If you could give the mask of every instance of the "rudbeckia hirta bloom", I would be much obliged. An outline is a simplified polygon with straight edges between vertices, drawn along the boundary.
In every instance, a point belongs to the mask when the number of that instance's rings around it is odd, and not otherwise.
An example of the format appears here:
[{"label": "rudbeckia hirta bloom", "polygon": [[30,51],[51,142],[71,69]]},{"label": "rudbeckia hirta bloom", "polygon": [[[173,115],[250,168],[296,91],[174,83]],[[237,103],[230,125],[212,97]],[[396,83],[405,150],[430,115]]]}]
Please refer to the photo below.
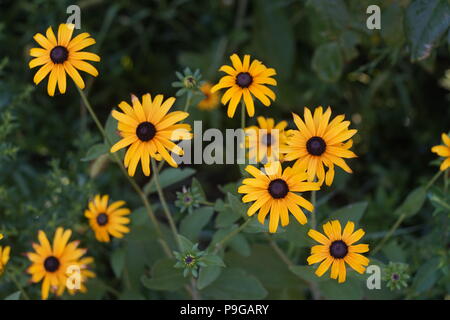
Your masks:
[{"label": "rudbeckia hirta bloom", "polygon": [[93,200],[89,202],[87,211],[85,209],[85,217],[89,219],[89,223],[95,234],[97,240],[101,242],[110,242],[110,236],[118,238],[123,238],[124,234],[130,232],[130,229],[126,226],[131,221],[126,216],[131,213],[129,209],[123,207],[126,201],[117,201],[108,205],[109,197],[108,195],[96,195]]},{"label": "rudbeckia hirta bloom", "polygon": [[198,103],[198,108],[202,110],[214,110],[212,109],[218,108],[217,107],[219,103],[219,96],[217,92],[211,92],[212,85],[209,82],[205,82],[205,83],[201,85],[199,89],[204,94],[205,98]]},{"label": "rudbeckia hirta bloom", "polygon": [[[284,158],[285,161],[297,160],[294,166],[297,169],[307,171],[309,181],[314,181],[316,177],[321,185],[325,181],[328,186],[332,184],[334,177],[334,166],[337,165],[347,172],[352,174],[352,171],[343,158],[352,158],[357,157],[353,152],[349,150],[353,145],[353,141],[349,139],[358,131],[354,129],[348,129],[351,121],[344,121],[344,115],[339,115],[330,121],[331,111],[329,107],[324,113],[322,107],[317,107],[314,112],[314,117],[308,108],[304,108],[304,122],[298,115],[293,112],[293,117],[298,130],[289,130],[288,135],[287,146],[279,148],[281,152],[286,154]],[[324,165],[329,169],[325,172]]]},{"label": "rudbeckia hirta bloom", "polygon": [[228,103],[228,117],[233,118],[239,102],[243,99],[249,116],[252,117],[254,114],[254,105],[253,96],[262,102],[264,106],[269,106],[271,103],[270,99],[274,101],[276,97],[274,92],[265,85],[277,85],[276,79],[270,78],[276,74],[275,69],[266,67],[260,60],[253,60],[250,64],[250,55],[245,55],[243,60],[241,61],[237,54],[233,54],[230,58],[232,62],[233,67],[224,64],[219,70],[228,74],[220,79],[219,83],[214,86],[211,90],[213,92],[223,88],[228,88],[222,97],[221,101],[224,105]]},{"label": "rudbeckia hirta bloom", "polygon": [[60,24],[57,37],[55,35],[51,27],[48,28],[45,36],[38,32],[34,37],[35,41],[43,48],[31,48],[30,55],[35,58],[29,62],[29,67],[33,68],[41,66],[35,75],[33,81],[37,86],[50,72],[47,89],[50,96],[54,95],[57,84],[61,93],[65,93],[66,89],[66,73],[70,76],[78,87],[82,89],[86,86],[77,69],[86,72],[94,76],[98,76],[98,71],[89,63],[85,62],[85,60],[100,62],[100,57],[93,53],[82,51],[85,48],[94,44],[95,40],[87,33],[82,33],[72,39],[74,25],[70,24]]},{"label": "rudbeckia hirta bloom", "polygon": [[315,273],[320,277],[331,267],[331,279],[338,279],[339,283],[345,282],[346,276],[346,264],[362,275],[365,271],[365,267],[369,264],[369,259],[359,253],[364,253],[369,251],[369,246],[366,244],[360,244],[354,245],[354,243],[360,240],[365,233],[361,228],[354,232],[354,223],[349,221],[342,232],[339,220],[334,220],[323,225],[324,234],[312,229],[307,234],[312,238],[321,244],[311,247],[311,254],[307,260],[308,264],[315,264],[321,262]]},{"label": "rudbeckia hirta bloom", "polygon": [[10,248],[9,246],[5,246],[5,247],[0,246],[0,275],[2,275],[7,264],[9,260],[10,256]]},{"label": "rudbeckia hirta bloom", "polygon": [[269,162],[280,161],[284,160],[280,151],[280,147],[285,145],[287,138],[285,131],[287,125],[287,121],[282,121],[276,124],[275,123],[274,119],[270,118],[258,117],[257,120],[259,126],[251,126],[245,129],[246,137],[246,143],[249,150],[248,156],[250,160],[266,163]]},{"label": "rudbeckia hirta bloom", "polygon": [[243,203],[254,202],[247,211],[247,215],[251,216],[259,210],[258,217],[258,221],[263,225],[267,215],[270,213],[269,224],[269,232],[273,233],[276,232],[280,219],[282,227],[289,225],[289,212],[292,213],[299,223],[305,224],[307,219],[301,208],[305,208],[312,213],[314,208],[311,203],[294,192],[303,192],[315,190],[319,190],[319,183],[303,181],[307,178],[306,173],[297,171],[289,167],[283,171],[280,162],[273,162],[265,165],[264,171],[250,165],[244,169],[254,177],[243,179],[243,185],[239,187],[238,192],[246,194],[242,199]]},{"label": "rudbeckia hirta bloom", "polygon": [[137,97],[132,96],[132,108],[127,102],[120,102],[119,107],[124,113],[113,110],[112,115],[118,122],[118,129],[123,139],[122,139],[113,146],[110,151],[115,152],[121,149],[129,146],[124,159],[124,164],[128,169],[129,176],[134,176],[139,161],[141,161],[141,166],[143,171],[146,176],[150,176],[150,157],[161,160],[161,157],[173,167],[177,167],[177,164],[169,153],[169,151],[179,155],[183,155],[183,150],[171,141],[191,139],[193,135],[189,132],[192,128],[187,124],[176,124],[188,117],[189,113],[180,111],[168,112],[176,100],[172,97],[163,102],[163,95],[157,95],[152,101],[150,93],[142,96],[142,105]]},{"label": "rudbeckia hirta bloom", "polygon": [[431,151],[437,154],[441,157],[445,158],[445,160],[441,163],[440,168],[441,171],[443,171],[450,167],[450,136],[444,133],[442,133],[441,137],[444,144],[445,145],[440,145],[432,147]]},{"label": "rudbeckia hirta bloom", "polygon": [[42,281],[41,294],[43,300],[48,299],[50,289],[59,295],[63,292],[65,287],[67,282],[68,272],[72,269],[74,265],[79,265],[80,258],[86,253],[86,249],[78,248],[79,241],[69,241],[72,231],[61,228],[57,228],[53,240],[53,244],[50,243],[44,231],[39,231],[38,236],[39,244],[33,243],[34,252],[26,253],[32,264],[26,271],[32,275],[31,282],[36,283]]}]

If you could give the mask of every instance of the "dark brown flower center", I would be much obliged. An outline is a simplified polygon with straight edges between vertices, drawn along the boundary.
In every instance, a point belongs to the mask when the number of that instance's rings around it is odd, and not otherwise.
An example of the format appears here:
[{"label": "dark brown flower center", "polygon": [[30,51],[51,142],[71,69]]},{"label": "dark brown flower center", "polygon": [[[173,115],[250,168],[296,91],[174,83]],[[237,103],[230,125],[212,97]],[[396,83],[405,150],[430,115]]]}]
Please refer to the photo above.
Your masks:
[{"label": "dark brown flower center", "polygon": [[107,214],[103,213],[102,213],[98,215],[97,216],[96,221],[99,226],[103,226],[107,224],[108,220],[108,218]]},{"label": "dark brown flower center", "polygon": [[65,47],[61,46],[57,46],[53,48],[50,53],[50,57],[53,63],[58,64],[60,64],[66,61],[68,57],[68,51]]},{"label": "dark brown flower center", "polygon": [[316,137],[313,137],[308,140],[306,145],[308,153],[315,156],[319,156],[323,154],[325,152],[326,148],[326,144],[324,140],[320,137]]},{"label": "dark brown flower center", "polygon": [[136,134],[140,140],[145,142],[150,140],[154,137],[156,133],[156,129],[154,125],[152,123],[148,122],[141,122],[136,129]]},{"label": "dark brown flower center", "polygon": [[275,138],[271,135],[273,134],[269,133],[267,134],[262,137],[262,141],[264,145],[269,146],[271,146],[274,142],[275,144]]},{"label": "dark brown flower center", "polygon": [[271,196],[276,199],[284,198],[288,193],[289,192],[289,188],[287,184],[284,180],[280,179],[277,179],[270,182],[268,190]]},{"label": "dark brown flower center", "polygon": [[247,72],[242,72],[238,74],[236,78],[236,84],[241,87],[244,88],[246,88],[250,86],[253,80],[252,76]]},{"label": "dark brown flower center", "polygon": [[342,240],[333,241],[330,247],[330,255],[335,258],[337,259],[341,259],[345,257],[346,256],[348,252],[348,248],[347,244],[343,241]]},{"label": "dark brown flower center", "polygon": [[59,259],[53,256],[50,256],[46,258],[44,262],[44,267],[47,272],[53,272],[57,271],[60,265]]}]

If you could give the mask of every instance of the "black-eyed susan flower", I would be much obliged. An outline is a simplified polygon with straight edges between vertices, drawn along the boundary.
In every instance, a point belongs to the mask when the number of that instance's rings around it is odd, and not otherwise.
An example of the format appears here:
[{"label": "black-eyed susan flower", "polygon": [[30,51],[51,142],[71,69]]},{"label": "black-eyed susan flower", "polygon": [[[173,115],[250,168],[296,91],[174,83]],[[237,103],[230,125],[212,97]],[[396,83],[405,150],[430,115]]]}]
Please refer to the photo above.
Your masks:
[{"label": "black-eyed susan flower", "polygon": [[10,248],[9,246],[5,246],[5,247],[0,246],[0,276],[2,275],[7,264],[10,258]]},{"label": "black-eyed susan flower", "polygon": [[123,139],[118,142],[111,148],[110,152],[115,152],[123,148],[128,147],[124,160],[125,167],[127,167],[130,176],[134,176],[139,161],[141,161],[141,166],[143,171],[146,176],[150,176],[150,157],[161,160],[161,157],[173,167],[177,167],[177,164],[169,153],[169,151],[182,156],[183,150],[172,141],[179,140],[191,139],[193,135],[189,132],[192,128],[187,124],[176,124],[188,117],[189,113],[180,111],[168,112],[176,100],[172,97],[163,102],[163,95],[157,95],[152,101],[150,93],[142,96],[142,105],[137,97],[132,96],[132,108],[127,102],[120,102],[119,107],[124,113],[113,110],[112,115],[118,122],[118,129]]},{"label": "black-eyed susan flower", "polygon": [[444,133],[442,133],[441,137],[444,144],[443,145],[439,145],[432,147],[431,151],[442,157],[446,159],[441,163],[440,168],[441,171],[445,171],[446,169],[450,167],[450,136]]},{"label": "black-eyed susan flower", "polygon": [[369,263],[369,259],[359,253],[364,253],[369,251],[369,246],[366,244],[360,244],[354,245],[354,243],[360,240],[365,233],[361,228],[354,232],[354,223],[349,221],[342,232],[339,220],[334,220],[323,225],[324,234],[312,229],[307,234],[312,238],[321,244],[311,247],[311,254],[307,260],[308,264],[315,264],[321,262],[315,273],[320,277],[331,267],[331,279],[338,279],[339,284],[346,281],[346,264],[356,271],[361,274],[365,272],[365,268]]},{"label": "black-eyed susan flower", "polygon": [[264,163],[283,160],[282,154],[280,152],[280,146],[284,146],[287,140],[285,129],[287,126],[287,121],[282,121],[276,124],[275,123],[274,119],[270,118],[258,117],[257,120],[259,126],[251,126],[245,129],[246,137],[246,145],[249,150],[248,155],[249,159],[255,161]]},{"label": "black-eyed susan flower", "polygon": [[[288,135],[287,146],[280,148],[281,152],[286,154],[284,158],[285,161],[297,160],[294,166],[296,169],[308,171],[308,181],[314,181],[316,177],[321,185],[325,181],[328,186],[332,184],[334,177],[334,166],[337,165],[347,172],[352,174],[352,171],[343,158],[353,158],[357,156],[349,149],[353,146],[353,141],[349,139],[358,131],[354,129],[348,129],[351,121],[344,121],[345,115],[339,115],[330,121],[331,115],[331,108],[328,108],[324,113],[322,107],[317,107],[314,112],[314,117],[309,109],[304,107],[304,122],[298,115],[293,112],[293,117],[298,130],[289,130]],[[325,172],[324,165],[329,169]]]},{"label": "black-eyed susan flower", "polygon": [[204,82],[200,87],[200,91],[204,94],[205,98],[198,103],[198,108],[201,110],[211,110],[216,109],[219,104],[219,96],[217,92],[211,92],[212,85],[208,82]]},{"label": "black-eyed susan flower", "polygon": [[78,87],[83,89],[85,84],[78,71],[79,70],[89,73],[93,76],[97,76],[98,72],[94,66],[84,60],[100,62],[100,57],[93,53],[82,51],[85,48],[94,44],[95,40],[87,33],[82,33],[72,39],[74,25],[70,24],[60,24],[58,30],[57,38],[51,27],[48,28],[45,36],[38,32],[34,37],[35,41],[43,48],[31,48],[30,55],[35,58],[29,62],[29,67],[33,68],[41,66],[35,75],[33,81],[37,85],[50,73],[47,88],[49,96],[54,96],[56,85],[61,93],[65,93],[66,89],[66,73],[70,76]]},{"label": "black-eyed susan flower", "polygon": [[273,233],[277,230],[280,219],[281,225],[285,226],[289,224],[289,212],[292,213],[299,223],[304,224],[307,222],[307,218],[300,207],[306,208],[310,213],[314,209],[312,204],[301,196],[295,193],[315,190],[319,190],[319,184],[314,182],[305,182],[307,177],[306,173],[297,171],[289,167],[283,171],[280,162],[275,162],[266,164],[263,171],[251,165],[247,166],[245,170],[254,177],[243,179],[243,185],[239,187],[238,192],[246,194],[241,200],[245,203],[254,201],[246,213],[251,216],[258,211],[258,221],[263,225],[267,215],[270,213],[269,224],[269,232]]},{"label": "black-eyed susan flower", "polygon": [[222,97],[221,101],[224,105],[228,103],[228,117],[233,118],[239,102],[243,99],[249,116],[253,118],[254,112],[254,105],[253,96],[262,102],[266,106],[270,106],[271,100],[275,100],[276,97],[274,92],[265,85],[271,85],[275,86],[277,84],[276,80],[270,77],[276,75],[275,69],[266,67],[260,60],[253,60],[250,64],[250,55],[245,55],[242,62],[236,53],[230,57],[233,67],[224,64],[219,70],[228,74],[220,79],[219,83],[212,87],[211,92],[214,92],[223,88],[228,88]]},{"label": "black-eyed susan flower", "polygon": [[118,238],[123,238],[124,234],[130,232],[130,229],[125,225],[129,224],[130,220],[127,216],[131,213],[129,209],[122,207],[125,205],[125,201],[117,201],[108,205],[109,197],[108,195],[96,195],[93,200],[89,202],[87,211],[85,209],[85,217],[89,219],[89,223],[95,234],[97,240],[101,242],[110,242],[110,236]]},{"label": "black-eyed susan flower", "polygon": [[59,226],[56,231],[51,245],[44,231],[39,231],[38,236],[39,244],[33,243],[34,252],[26,253],[32,264],[26,271],[32,275],[31,282],[37,283],[42,281],[41,296],[44,300],[48,298],[50,290],[58,294],[62,293],[61,285],[66,287],[69,270],[78,265],[81,257],[86,253],[86,249],[78,248],[79,242],[77,241],[68,242],[72,233],[71,229],[65,230]]}]

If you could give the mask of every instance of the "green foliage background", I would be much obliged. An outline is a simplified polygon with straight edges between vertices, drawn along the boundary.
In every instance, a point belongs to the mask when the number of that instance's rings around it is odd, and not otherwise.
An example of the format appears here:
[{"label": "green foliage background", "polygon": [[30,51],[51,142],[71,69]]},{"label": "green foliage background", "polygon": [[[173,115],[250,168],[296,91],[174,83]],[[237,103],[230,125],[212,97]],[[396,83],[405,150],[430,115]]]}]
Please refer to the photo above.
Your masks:
[{"label": "green foliage background", "polygon": [[[236,236],[221,253],[226,267],[213,266],[197,284],[201,298],[222,299],[306,299],[312,296],[304,281],[315,283],[323,298],[370,299],[423,299],[448,297],[450,291],[448,226],[450,198],[439,179],[431,189],[416,191],[405,205],[399,208],[411,191],[426,184],[439,169],[429,148],[440,143],[440,133],[449,131],[450,65],[450,6],[447,0],[384,1],[370,0],[335,0],[295,1],[291,0],[151,1],[144,2],[85,0],[77,3],[81,8],[82,31],[90,32],[98,43],[92,47],[103,59],[96,66],[101,74],[97,78],[85,77],[90,101],[104,124],[111,110],[133,93],[139,95],[147,92],[174,95],[175,72],[187,66],[200,69],[204,78],[214,83],[219,77],[218,67],[227,62],[230,53],[250,54],[277,70],[277,100],[270,108],[256,107],[258,115],[290,120],[290,112],[302,113],[303,107],[332,106],[334,114],[344,113],[358,131],[354,148],[359,157],[350,162],[354,175],[338,172],[333,186],[318,193],[318,221],[324,221],[333,215],[344,220],[349,216],[367,231],[365,239],[374,249],[401,214],[407,213],[399,229],[372,259],[382,266],[390,261],[408,263],[411,277],[407,288],[391,291],[383,284],[381,290],[367,290],[364,277],[351,272],[345,284],[313,276],[313,267],[305,267],[311,241],[306,236],[307,228],[294,222],[273,238],[295,264],[291,269],[279,258],[265,239],[265,232],[255,224]],[[111,299],[149,299],[190,298],[183,286],[190,281],[173,268],[174,261],[165,259],[141,203],[116,166],[106,156],[86,158],[87,151],[102,139],[82,105],[74,84],[70,82],[67,94],[48,97],[44,82],[35,88],[32,81],[34,70],[28,70],[29,50],[34,45],[33,35],[67,20],[66,8],[74,1],[20,1],[0,1],[0,230],[6,237],[0,244],[12,246],[12,259],[7,267],[32,298],[39,298],[39,285],[31,285],[24,271],[29,262],[21,253],[29,252],[40,228],[52,235],[57,226],[70,227],[95,259],[97,278],[89,282],[88,294],[65,298]],[[192,165],[181,176],[179,171],[162,173],[166,196],[184,235],[203,249],[243,222],[236,191],[241,175],[238,165]],[[132,232],[125,239],[107,244],[97,243],[82,213],[94,193],[107,193],[114,199],[125,199],[132,210]],[[193,183],[206,191],[206,198],[214,207],[203,206],[191,213],[180,213],[174,203],[182,185],[190,185],[193,172],[197,178]],[[208,126],[222,128],[239,127],[239,120],[226,118],[225,107],[207,113],[192,106],[190,120],[203,120]],[[373,4],[380,5],[382,30],[368,30],[366,8]],[[0,280],[0,297],[6,297],[18,290],[5,273]],[[154,190],[147,190],[158,217],[166,225]],[[136,180],[143,186],[149,181],[139,174]],[[174,245],[168,228],[164,228],[168,241]]]}]

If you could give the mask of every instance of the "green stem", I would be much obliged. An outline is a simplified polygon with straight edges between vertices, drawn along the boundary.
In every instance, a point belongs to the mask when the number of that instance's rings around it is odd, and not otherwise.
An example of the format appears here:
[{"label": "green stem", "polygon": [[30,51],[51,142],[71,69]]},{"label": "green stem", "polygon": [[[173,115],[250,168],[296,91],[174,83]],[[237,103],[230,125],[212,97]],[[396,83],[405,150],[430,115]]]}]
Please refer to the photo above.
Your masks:
[{"label": "green stem", "polygon": [[[142,190],[133,179],[129,176],[127,171],[117,153],[113,153],[112,155],[115,162],[118,164],[121,171],[131,185],[137,193],[141,199],[146,209],[146,211],[154,226],[161,246],[165,253],[168,257],[172,257],[172,254],[170,248],[164,238],[160,228],[159,224],[148,200],[146,196]],[[92,107],[83,91],[77,86],[77,88],[86,108],[90,114],[100,132],[108,145],[109,149],[112,147],[112,143],[109,138],[104,128],[95,113]]]},{"label": "green stem", "polygon": [[[393,225],[389,231],[375,248],[372,250],[371,255],[375,255],[384,245],[391,237],[401,224],[406,217],[406,215],[405,214],[401,214],[398,218],[394,225]],[[441,175],[443,171],[438,171],[427,184],[424,188],[429,189],[440,176]]]},{"label": "green stem", "polygon": [[180,240],[178,236],[178,233],[176,225],[172,217],[172,215],[169,208],[164,196],[163,190],[160,184],[159,177],[158,169],[155,161],[152,157],[151,161],[154,177],[154,179],[159,198],[163,208],[164,213],[169,223],[169,225],[173,234],[179,249],[181,253],[182,252],[182,248]]},{"label": "green stem", "polygon": [[13,273],[7,270],[5,272],[13,283],[15,284],[17,288],[21,293],[23,297],[27,300],[30,300],[30,298],[23,288],[22,286],[17,279]]},{"label": "green stem", "polygon": [[228,233],[223,239],[216,243],[215,248],[213,252],[216,253],[222,248],[223,248],[226,243],[239,233],[249,224],[252,219],[250,218],[249,218],[237,228]]},{"label": "green stem", "polygon": [[245,103],[242,99],[241,104],[241,128],[244,129],[245,129],[246,117],[246,110]]},{"label": "green stem", "polygon": [[312,203],[314,208],[313,211],[311,215],[311,228],[314,229],[316,228],[317,221],[316,214],[317,216],[316,203],[317,203],[316,196],[316,192],[314,189],[311,193],[311,203]]},{"label": "green stem", "polygon": [[187,94],[186,100],[183,112],[188,112],[189,109],[192,96],[192,92],[190,90]]}]

